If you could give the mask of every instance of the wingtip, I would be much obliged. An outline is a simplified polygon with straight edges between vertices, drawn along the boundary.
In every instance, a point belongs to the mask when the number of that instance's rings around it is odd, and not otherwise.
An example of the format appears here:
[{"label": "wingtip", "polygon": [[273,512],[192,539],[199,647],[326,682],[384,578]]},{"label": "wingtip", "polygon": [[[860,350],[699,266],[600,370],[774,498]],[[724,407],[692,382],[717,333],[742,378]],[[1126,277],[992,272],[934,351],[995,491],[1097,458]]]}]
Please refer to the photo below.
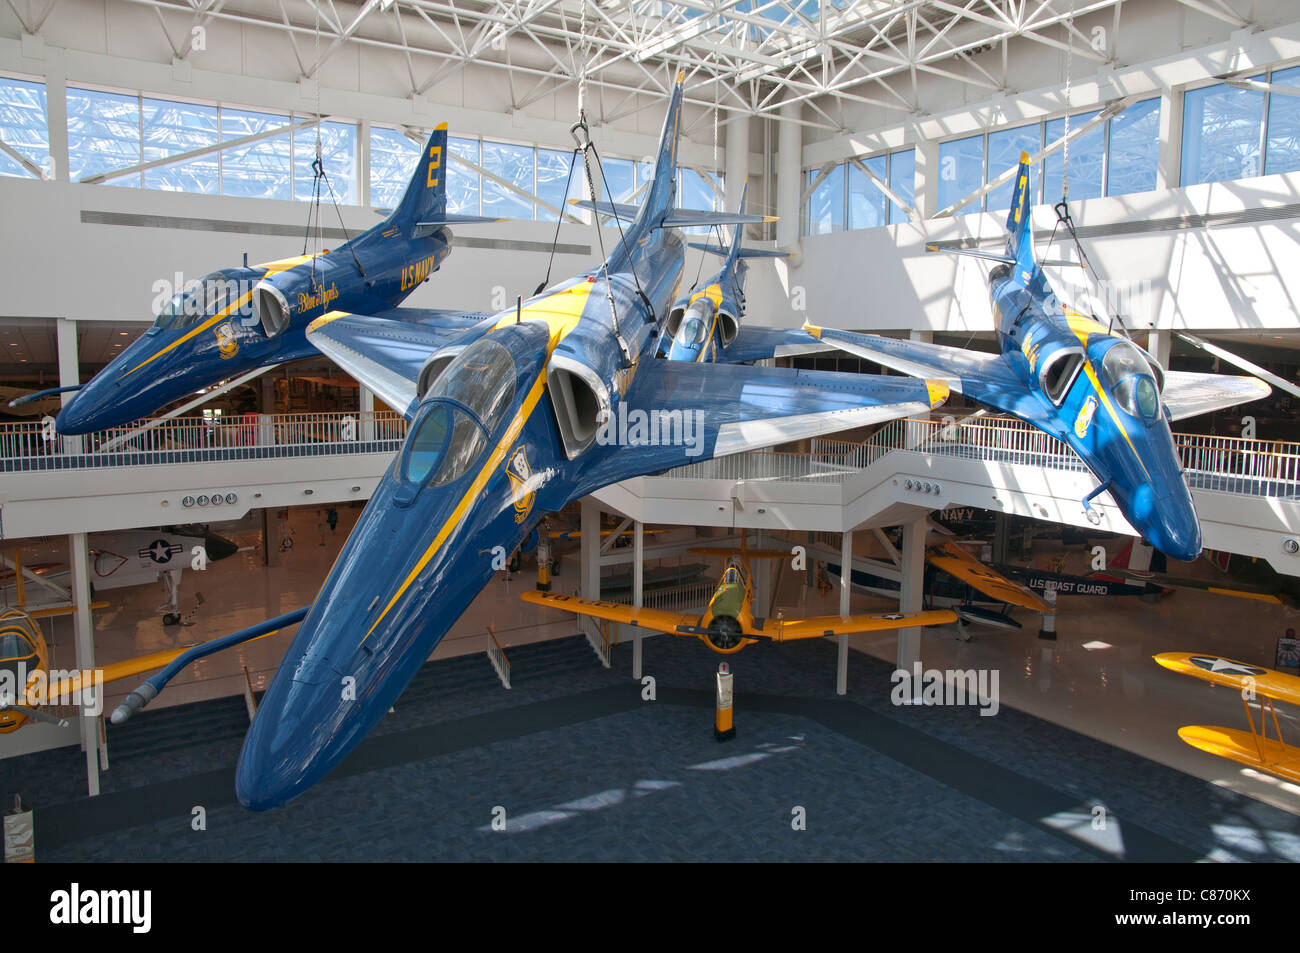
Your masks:
[{"label": "wingtip", "polygon": [[926,379],[926,385],[929,397],[931,408],[937,407],[945,402],[950,395],[950,390],[948,384],[944,381],[936,379]]},{"label": "wingtip", "polygon": [[444,121],[435,126],[434,131],[437,132],[444,132],[448,130],[448,123]]},{"label": "wingtip", "polygon": [[822,328],[813,324],[806,319],[801,327],[806,333],[818,340],[821,340]]},{"label": "wingtip", "polygon": [[1026,164],[1030,162],[1029,154],[1025,151],[1022,150],[1020,157],[1020,164]]},{"label": "wingtip", "polygon": [[310,334],[317,331],[329,323],[339,318],[347,316],[349,312],[339,311],[337,310],[326,313],[312,321],[306,329],[306,333]]},{"label": "wingtip", "polygon": [[686,75],[684,70],[679,70],[676,77],[675,81],[675,85],[679,87],[683,86],[685,81],[685,75]]},{"label": "wingtip", "polygon": [[779,221],[779,217],[774,215],[766,215],[762,217],[764,218],[764,223],[775,223]]}]

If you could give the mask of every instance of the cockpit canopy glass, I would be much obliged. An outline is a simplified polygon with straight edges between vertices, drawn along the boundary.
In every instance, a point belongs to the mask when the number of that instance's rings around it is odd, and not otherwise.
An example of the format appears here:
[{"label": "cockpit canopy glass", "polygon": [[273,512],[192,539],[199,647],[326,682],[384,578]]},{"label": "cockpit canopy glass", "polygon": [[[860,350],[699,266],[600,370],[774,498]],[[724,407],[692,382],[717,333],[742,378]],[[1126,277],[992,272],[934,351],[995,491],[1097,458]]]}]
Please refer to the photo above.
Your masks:
[{"label": "cockpit canopy glass", "polygon": [[157,314],[152,330],[182,330],[198,324],[205,318],[237,305],[242,295],[241,282],[222,272],[214,272],[196,282],[192,282],[164,302]]},{"label": "cockpit canopy glass", "polygon": [[480,339],[458,355],[434,383],[413,423],[401,467],[401,479],[408,484],[440,486],[453,482],[467,472],[479,457],[512,403],[516,376],[515,362],[507,350],[495,341]]},{"label": "cockpit canopy glass", "polygon": [[1107,384],[1122,408],[1130,414],[1148,421],[1156,419],[1160,412],[1159,389],[1156,377],[1150,364],[1138,349],[1126,341],[1120,341],[1110,347],[1102,361],[1102,372]]},{"label": "cockpit canopy glass", "polygon": [[25,686],[27,677],[33,674],[36,667],[39,663],[35,645],[23,634],[10,627],[7,631],[0,632],[0,672],[7,672],[13,677],[11,682],[20,693]]},{"label": "cockpit canopy glass", "polygon": [[678,343],[685,347],[695,347],[703,343],[706,333],[706,326],[703,320],[694,314],[689,314],[684,321],[677,337]]}]

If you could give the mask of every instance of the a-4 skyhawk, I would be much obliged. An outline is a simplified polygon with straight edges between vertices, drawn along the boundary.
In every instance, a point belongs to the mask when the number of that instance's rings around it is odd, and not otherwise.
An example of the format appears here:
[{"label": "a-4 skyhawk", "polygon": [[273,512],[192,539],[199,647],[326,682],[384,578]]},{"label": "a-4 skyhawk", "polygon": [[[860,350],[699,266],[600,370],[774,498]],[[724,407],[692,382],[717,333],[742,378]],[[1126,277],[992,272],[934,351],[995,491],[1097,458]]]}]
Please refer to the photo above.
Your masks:
[{"label": "a-4 skyhawk", "polygon": [[63,434],[82,434],[130,423],[196,391],[250,371],[317,355],[304,333],[311,320],[338,308],[449,328],[469,326],[484,315],[396,307],[436,271],[452,249],[451,224],[495,221],[490,218],[446,213],[447,126],[442,123],[431,134],[400,202],[385,220],[332,251],[216,271],[180,290],[163,302],[151,327],[74,394],[57,415],[55,428]]},{"label": "a-4 skyhawk", "polygon": [[952,391],[1021,419],[1068,444],[1096,476],[1100,485],[1082,501],[1090,512],[1091,500],[1107,490],[1126,520],[1144,538],[1170,557],[1192,561],[1202,550],[1201,529],[1169,426],[1171,422],[1266,397],[1271,389],[1256,378],[1163,370],[1155,359],[1127,337],[1089,317],[1061,307],[1035,256],[1030,218],[1030,165],[1023,152],[1007,223],[1008,233],[1004,255],[957,250],[996,263],[988,275],[1001,352],[996,354],[804,325],[809,333],[844,350],[903,373],[944,380]]},{"label": "a-4 skyhawk", "polygon": [[[607,484],[693,462],[922,412],[947,396],[943,385],[916,380],[736,365],[699,365],[654,359],[663,320],[676,299],[684,271],[684,243],[675,228],[675,159],[682,98],[681,81],[674,89],[645,203],[603,264],[533,296],[461,333],[333,312],[313,323],[308,340],[412,420],[406,441],[368,503],[261,701],[236,767],[236,792],[242,804],[257,811],[285,803],[319,781],[353,749],[389,710],[422,664],[494,573],[494,553],[511,553],[545,516]],[[695,212],[684,224],[710,224],[707,213]],[[722,212],[716,218],[731,225],[738,216]]]}]

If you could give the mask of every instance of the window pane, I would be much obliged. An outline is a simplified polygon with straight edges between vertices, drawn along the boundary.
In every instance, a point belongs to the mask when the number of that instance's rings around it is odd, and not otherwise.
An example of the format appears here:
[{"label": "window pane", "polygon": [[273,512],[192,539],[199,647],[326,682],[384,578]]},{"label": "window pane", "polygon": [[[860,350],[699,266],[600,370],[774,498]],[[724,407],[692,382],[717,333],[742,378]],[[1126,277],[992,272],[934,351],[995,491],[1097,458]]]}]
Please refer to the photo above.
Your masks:
[{"label": "window pane", "polygon": [[[69,174],[73,181],[90,176],[140,164],[140,103],[136,96],[99,92],[68,87],[66,97],[68,124]],[[112,179],[107,184],[132,187],[141,186],[141,176],[136,174]]]},{"label": "window pane", "polygon": [[[356,203],[357,125],[338,122],[325,122],[320,125],[321,152],[324,171],[328,177],[329,189],[321,182],[322,202],[330,202],[330,189],[339,205]],[[314,172],[312,167],[316,153],[317,129],[309,127],[294,133],[294,198],[300,200],[312,200],[314,196]]]},{"label": "window pane", "polygon": [[[604,173],[604,193],[599,199],[619,203],[631,202],[636,189],[635,176],[635,163],[631,160],[612,158],[603,158],[601,163]],[[593,164],[593,175],[599,177]]]},{"label": "window pane", "polygon": [[[530,147],[483,141],[483,168],[527,193],[531,193],[534,186],[534,150]],[[535,214],[534,203],[515,192],[511,191],[484,177],[483,186],[483,214],[502,218],[533,219]]]},{"label": "window pane", "polygon": [[[478,173],[455,161],[448,163],[447,182],[447,209],[448,213],[476,215],[480,214],[481,178]],[[477,165],[480,164],[480,144],[478,139],[464,139],[449,137],[448,144],[449,151],[452,155],[461,157]]]},{"label": "window pane", "polygon": [[[1014,128],[990,132],[988,136],[988,162],[987,181],[997,178],[1009,169],[1018,166],[1022,151],[1032,154],[1042,149],[1039,124]],[[985,196],[987,211],[1009,210],[1016,182],[1014,176]],[[1037,196],[1033,189],[1033,175],[1031,169],[1030,195],[1032,205]],[[1071,166],[1072,176],[1077,168],[1073,148],[1071,154]]]},{"label": "window pane", "polygon": [[[808,235],[826,234],[844,229],[845,179],[845,165],[841,164],[835,167],[821,182],[810,195],[808,209]],[[810,184],[820,176],[820,170],[810,170],[808,174]]]},{"label": "window pane", "polygon": [[1107,195],[1117,195],[1152,190],[1156,187],[1158,156],[1160,113],[1160,99],[1151,99],[1132,105],[1110,120],[1110,142],[1109,147]]},{"label": "window pane", "polygon": [[[890,155],[890,175],[889,184],[891,191],[905,200],[909,206],[915,207],[915,149],[910,149]],[[903,208],[891,201],[889,211],[889,222],[893,224],[904,223],[909,220]]]},{"label": "window pane", "polygon": [[[45,88],[43,84],[0,78],[0,139],[37,166],[49,173],[49,147]],[[30,172],[7,154],[0,152],[0,175],[30,177]]]},{"label": "window pane", "polygon": [[[1268,124],[1265,163],[1265,174],[1283,173],[1300,169],[1300,97],[1281,94],[1274,94],[1269,97]],[[1300,66],[1291,69],[1273,72],[1271,81],[1280,85],[1300,86]]]},{"label": "window pane", "polygon": [[[848,229],[871,228],[886,224],[886,197],[869,177],[851,161],[846,165],[848,180]],[[877,156],[861,161],[883,182],[887,173],[887,156]]]},{"label": "window pane", "polygon": [[[1105,123],[1101,123],[1089,132],[1073,138],[1069,144],[1069,176],[1070,198],[1074,200],[1098,197],[1102,194]],[[1055,204],[1061,197],[1065,156],[1064,147],[1044,160],[1044,202]],[[1046,122],[1046,142],[1048,146],[1065,135],[1065,122],[1063,118]],[[1097,111],[1070,117],[1071,133],[1096,116]]]},{"label": "window pane", "polygon": [[[1257,176],[1260,170],[1259,152],[1265,97],[1264,92],[1239,89],[1221,84],[1185,92],[1181,186]],[[1259,74],[1251,79],[1263,80],[1264,74]]]},{"label": "window pane", "polygon": [[[557,208],[564,208],[568,200],[582,197],[584,190],[584,173],[582,160],[580,156],[575,160],[574,153],[537,148],[537,196]],[[556,221],[556,215],[539,204],[537,208],[537,219],[545,221]]]},{"label": "window pane", "polygon": [[394,209],[405,191],[420,154],[421,146],[399,131],[379,126],[370,126],[370,201],[375,208]]},{"label": "window pane", "polygon": [[[287,132],[251,143],[221,150],[221,194],[226,195],[287,200],[290,196],[290,137]],[[289,116],[245,111],[223,107],[220,115],[221,137],[223,143],[289,125]]]},{"label": "window pane", "polygon": [[[722,207],[722,199],[719,193],[722,189],[722,178],[715,173],[703,172],[687,168],[679,171],[679,184],[676,203],[679,208],[706,211],[716,211]],[[709,225],[682,229],[682,233],[690,235],[708,235],[713,230]],[[712,181],[717,186],[718,192],[711,187],[708,180]]]},{"label": "window pane", "polygon": [[[219,140],[217,107],[146,98],[142,102],[143,161],[148,162],[217,144]],[[217,194],[219,190],[218,155],[214,152],[177,164],[146,170],[144,174],[144,187],[197,194]]]},{"label": "window pane", "polygon": [[[982,135],[939,143],[939,160],[940,172],[938,194],[939,209],[945,209],[981,187],[983,182],[984,141]],[[971,202],[957,212],[958,215],[971,214],[980,211],[980,202]]]}]

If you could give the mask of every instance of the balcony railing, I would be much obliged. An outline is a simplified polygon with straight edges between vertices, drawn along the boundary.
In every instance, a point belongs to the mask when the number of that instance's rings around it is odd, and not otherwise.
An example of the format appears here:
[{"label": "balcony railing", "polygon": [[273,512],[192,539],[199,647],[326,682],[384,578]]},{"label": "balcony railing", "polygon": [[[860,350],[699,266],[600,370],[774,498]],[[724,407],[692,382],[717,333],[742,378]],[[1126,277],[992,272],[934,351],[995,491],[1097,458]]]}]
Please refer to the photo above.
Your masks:
[{"label": "balcony railing", "polygon": [[198,417],[148,421],[74,437],[61,436],[53,430],[52,421],[0,424],[0,472],[11,472],[94,469],[127,466],[181,464],[343,454],[393,452],[400,448],[408,426],[401,415],[391,412],[266,415],[250,414],[216,418]]}]

